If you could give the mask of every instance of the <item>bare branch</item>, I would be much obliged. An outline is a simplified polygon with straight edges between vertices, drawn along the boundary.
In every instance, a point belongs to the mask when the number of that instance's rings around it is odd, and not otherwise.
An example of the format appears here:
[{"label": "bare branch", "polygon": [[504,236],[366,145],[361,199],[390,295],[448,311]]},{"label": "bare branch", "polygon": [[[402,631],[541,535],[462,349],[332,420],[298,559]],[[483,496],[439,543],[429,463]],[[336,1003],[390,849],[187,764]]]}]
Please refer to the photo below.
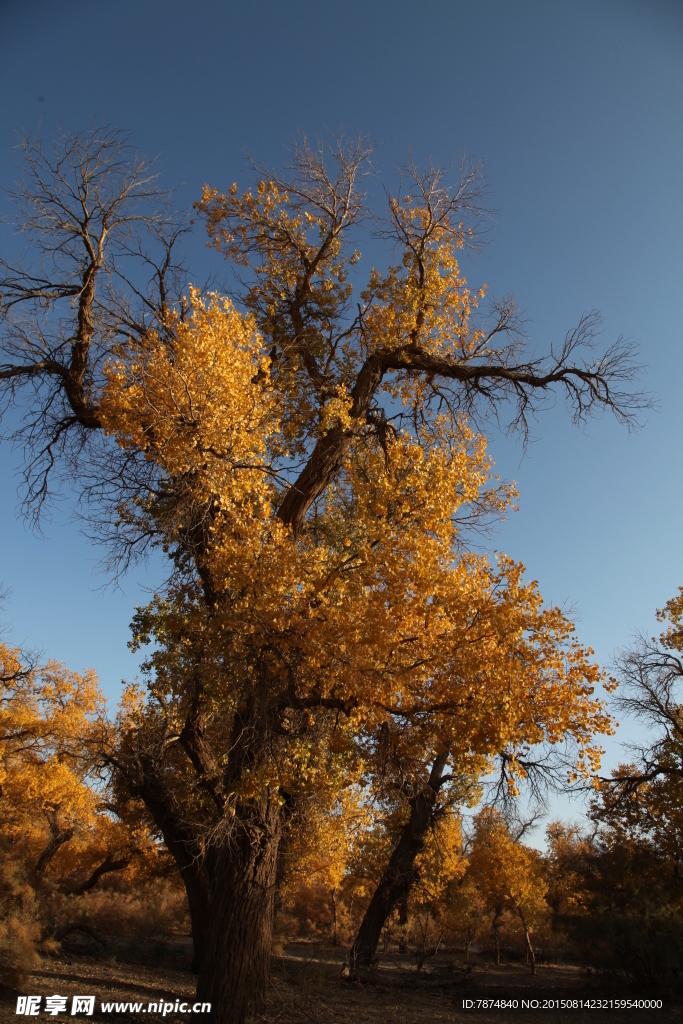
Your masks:
[{"label": "bare branch", "polygon": [[15,261],[0,256],[0,400],[6,406],[20,403],[25,418],[9,435],[26,453],[24,508],[37,526],[56,469],[74,476],[85,453],[104,445],[98,406],[102,368],[117,343],[131,336],[140,337],[153,325],[163,325],[167,314],[169,290],[178,290],[183,271],[173,254],[184,229],[170,210],[170,194],[158,188],[154,167],[136,155],[124,133],[112,128],[94,126],[88,133],[61,133],[50,148],[31,135],[19,138],[20,179],[4,193],[15,208],[14,230],[25,246]]}]

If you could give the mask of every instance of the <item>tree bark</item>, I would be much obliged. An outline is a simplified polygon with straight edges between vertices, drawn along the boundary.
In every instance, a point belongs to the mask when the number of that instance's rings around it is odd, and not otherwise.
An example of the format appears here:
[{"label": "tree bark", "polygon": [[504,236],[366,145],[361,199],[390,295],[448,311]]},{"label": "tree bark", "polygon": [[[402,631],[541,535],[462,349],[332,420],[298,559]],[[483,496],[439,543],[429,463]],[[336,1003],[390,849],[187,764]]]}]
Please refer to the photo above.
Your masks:
[{"label": "tree bark", "polygon": [[401,899],[406,899],[416,877],[414,861],[424,844],[425,837],[433,818],[434,809],[443,771],[448,757],[448,752],[443,752],[435,758],[428,783],[420,793],[411,800],[411,815],[404,828],[365,914],[350,953],[351,966],[370,966],[374,958],[382,930],[387,919]]},{"label": "tree bark", "polygon": [[70,891],[72,895],[83,895],[94,887],[103,875],[110,873],[124,870],[130,864],[133,854],[132,852],[119,858],[108,855],[105,859],[91,874],[85,882]]},{"label": "tree bark", "polygon": [[527,962],[530,964],[532,976],[536,974],[536,967],[535,954],[531,943],[529,927],[526,922],[522,908],[518,906],[518,912],[524,931],[527,950]]},{"label": "tree bark", "polygon": [[492,922],[492,926],[494,934],[495,948],[495,960],[496,966],[500,966],[500,946],[498,928],[498,918],[499,917],[495,916]]},{"label": "tree bark", "polygon": [[206,943],[206,930],[211,911],[211,894],[206,883],[205,879],[201,878],[200,873],[190,867],[180,869],[181,876],[185,885],[189,908],[193,943],[193,958],[191,966],[192,972],[196,974],[200,973],[204,957],[204,951]]},{"label": "tree bark", "polygon": [[331,898],[333,914],[333,944],[335,948],[338,944],[337,925],[337,911],[336,890],[335,886],[331,891]]},{"label": "tree bark", "polygon": [[429,924],[429,919],[430,915],[428,911],[424,928],[422,926],[421,919],[419,922],[422,935],[422,941],[420,954],[419,954],[416,972],[419,974],[421,968],[427,956],[427,939]]},{"label": "tree bark", "polygon": [[211,884],[213,864],[215,860],[215,846],[210,847],[208,851],[202,851],[194,829],[184,816],[173,793],[166,787],[158,757],[143,754],[127,767],[120,763],[118,768],[132,796],[142,799],[162,834],[165,844],[175,861],[186,889],[191,922],[194,954],[191,969],[199,974],[203,957],[206,930],[211,911],[212,897]]},{"label": "tree bark", "polygon": [[50,838],[39,858],[34,869],[36,876],[42,876],[54,856],[61,846],[70,841],[74,834],[73,826],[65,829],[61,829],[57,821],[56,816],[50,822]]},{"label": "tree bark", "polygon": [[192,968],[198,975],[197,1000],[211,1004],[211,1017],[213,1024],[241,1024],[247,1014],[265,996],[269,970],[273,928],[281,864],[280,849],[288,813],[287,804],[268,791],[260,798],[237,804],[230,815],[214,823],[213,835],[206,845],[202,839],[202,829],[188,821],[172,791],[168,788],[159,767],[159,758],[141,755],[128,772],[127,779],[131,794],[142,798],[162,833],[167,847],[176,862],[186,889],[191,919],[194,954]]},{"label": "tree bark", "polygon": [[257,1008],[266,995],[270,961],[278,872],[278,858],[284,823],[284,813],[281,807],[266,796],[252,812],[250,819],[237,822],[235,830],[218,854],[212,884],[212,905],[204,936],[204,946],[197,988],[197,1000],[211,1003],[211,1018],[214,1024],[242,1024],[247,1014]]}]

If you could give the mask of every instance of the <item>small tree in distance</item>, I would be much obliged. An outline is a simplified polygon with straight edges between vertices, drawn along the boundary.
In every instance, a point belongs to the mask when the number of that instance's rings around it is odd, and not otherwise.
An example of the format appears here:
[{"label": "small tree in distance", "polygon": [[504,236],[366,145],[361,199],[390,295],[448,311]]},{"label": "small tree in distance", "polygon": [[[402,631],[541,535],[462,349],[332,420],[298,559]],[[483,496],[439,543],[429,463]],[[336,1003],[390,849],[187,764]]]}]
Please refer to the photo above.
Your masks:
[{"label": "small tree in distance", "polygon": [[536,973],[535,955],[531,939],[534,925],[547,911],[546,895],[547,889],[541,856],[513,838],[503,817],[494,810],[485,809],[476,817],[474,834],[469,857],[468,875],[473,880],[491,918],[496,950],[496,964],[500,963],[499,927],[504,909],[510,908],[520,921],[532,974]]}]

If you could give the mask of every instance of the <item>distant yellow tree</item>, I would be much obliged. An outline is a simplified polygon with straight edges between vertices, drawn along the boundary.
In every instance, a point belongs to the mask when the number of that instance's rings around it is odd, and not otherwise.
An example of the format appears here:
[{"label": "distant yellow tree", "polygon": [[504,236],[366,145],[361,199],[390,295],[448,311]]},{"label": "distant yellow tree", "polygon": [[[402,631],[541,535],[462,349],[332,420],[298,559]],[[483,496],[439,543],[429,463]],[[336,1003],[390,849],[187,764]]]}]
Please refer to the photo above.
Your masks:
[{"label": "distant yellow tree", "polygon": [[513,838],[505,821],[500,814],[486,808],[477,816],[467,872],[474,881],[491,917],[496,949],[496,963],[500,963],[499,924],[505,907],[512,908],[522,926],[532,974],[535,974],[535,955],[531,940],[534,925],[547,911],[546,895],[547,885],[540,855]]},{"label": "distant yellow tree", "polygon": [[4,838],[12,844],[22,844],[36,852],[34,870],[37,876],[43,875],[62,846],[69,842],[75,850],[84,842],[97,817],[98,797],[85,781],[94,766],[94,748],[89,751],[97,721],[104,715],[104,704],[94,672],[79,675],[52,661],[42,667],[27,666],[19,652],[2,644],[0,648],[0,670],[2,674],[2,703],[0,707],[0,784],[3,796],[0,806]]},{"label": "distant yellow tree", "polygon": [[546,878],[548,885],[546,900],[552,912],[555,924],[559,924],[565,918],[585,915],[589,914],[590,894],[586,886],[586,876],[588,872],[588,864],[594,851],[591,843],[578,826],[568,825],[558,822],[552,822],[547,828]]},{"label": "distant yellow tree", "polygon": [[456,882],[450,885],[446,894],[445,905],[442,911],[448,930],[453,933],[459,933],[464,937],[465,959],[468,964],[471,945],[484,930],[486,926],[486,907],[481,894],[472,876],[465,871],[464,875]]},{"label": "distant yellow tree", "polygon": [[359,879],[354,876],[354,866],[359,848],[365,839],[373,833],[373,818],[368,807],[362,803],[361,793],[356,787],[346,786],[327,806],[313,805],[305,816],[300,816],[296,830],[292,830],[289,836],[284,860],[284,876],[280,892],[281,903],[286,910],[297,915],[302,924],[305,918],[331,921],[329,933],[321,937],[331,939],[334,946],[339,944],[341,932],[347,930],[352,906],[360,894]]},{"label": "distant yellow tree", "polygon": [[0,642],[0,840],[4,861],[2,947],[13,947],[14,971],[30,962],[38,943],[50,936],[44,897],[56,894],[65,897],[89,892],[105,875],[126,869],[134,862],[156,861],[155,845],[140,812],[126,811],[97,776],[114,727],[106,719],[104,701],[94,671],[78,674],[53,661],[41,666]]}]

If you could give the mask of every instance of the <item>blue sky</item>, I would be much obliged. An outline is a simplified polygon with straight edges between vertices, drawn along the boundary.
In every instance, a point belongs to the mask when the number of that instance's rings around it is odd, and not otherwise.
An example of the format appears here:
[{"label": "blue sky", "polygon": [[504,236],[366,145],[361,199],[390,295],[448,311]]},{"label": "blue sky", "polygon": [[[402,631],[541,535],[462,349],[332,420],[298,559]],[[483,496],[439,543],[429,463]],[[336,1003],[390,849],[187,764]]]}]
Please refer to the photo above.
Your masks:
[{"label": "blue sky", "polygon": [[[98,118],[130,130],[135,146],[158,158],[165,184],[183,183],[178,200],[189,207],[205,181],[221,187],[244,178],[245,148],[264,163],[282,164],[284,143],[301,129],[313,136],[342,125],[347,134],[368,133],[380,144],[375,163],[388,176],[410,147],[418,164],[430,157],[447,164],[462,149],[485,162],[497,216],[491,243],[467,273],[475,285],[485,281],[498,293],[514,292],[530,319],[529,332],[540,351],[563,336],[585,310],[599,307],[605,318],[605,342],[621,334],[637,342],[648,369],[646,383],[660,405],[635,436],[608,419],[592,421],[585,431],[573,427],[561,403],[541,416],[526,456],[519,445],[499,436],[491,441],[499,472],[519,482],[521,511],[505,523],[491,543],[524,562],[546,599],[573,607],[581,637],[605,664],[637,627],[655,631],[654,613],[683,581],[683,547],[680,528],[683,347],[683,6],[664,2],[418,2],[264,3],[157,2],[0,2],[0,184],[12,182],[14,133],[17,129],[82,129]],[[12,591],[4,614],[11,636],[77,668],[93,665],[112,701],[138,664],[126,647],[132,609],[162,577],[159,563],[138,569],[123,581],[123,591],[100,589],[105,580],[93,573],[98,554],[71,523],[68,494],[40,539],[16,517],[16,454],[0,446],[0,578]],[[200,234],[189,242],[198,281],[211,265]],[[6,228],[0,230],[0,247],[12,245]]]}]

